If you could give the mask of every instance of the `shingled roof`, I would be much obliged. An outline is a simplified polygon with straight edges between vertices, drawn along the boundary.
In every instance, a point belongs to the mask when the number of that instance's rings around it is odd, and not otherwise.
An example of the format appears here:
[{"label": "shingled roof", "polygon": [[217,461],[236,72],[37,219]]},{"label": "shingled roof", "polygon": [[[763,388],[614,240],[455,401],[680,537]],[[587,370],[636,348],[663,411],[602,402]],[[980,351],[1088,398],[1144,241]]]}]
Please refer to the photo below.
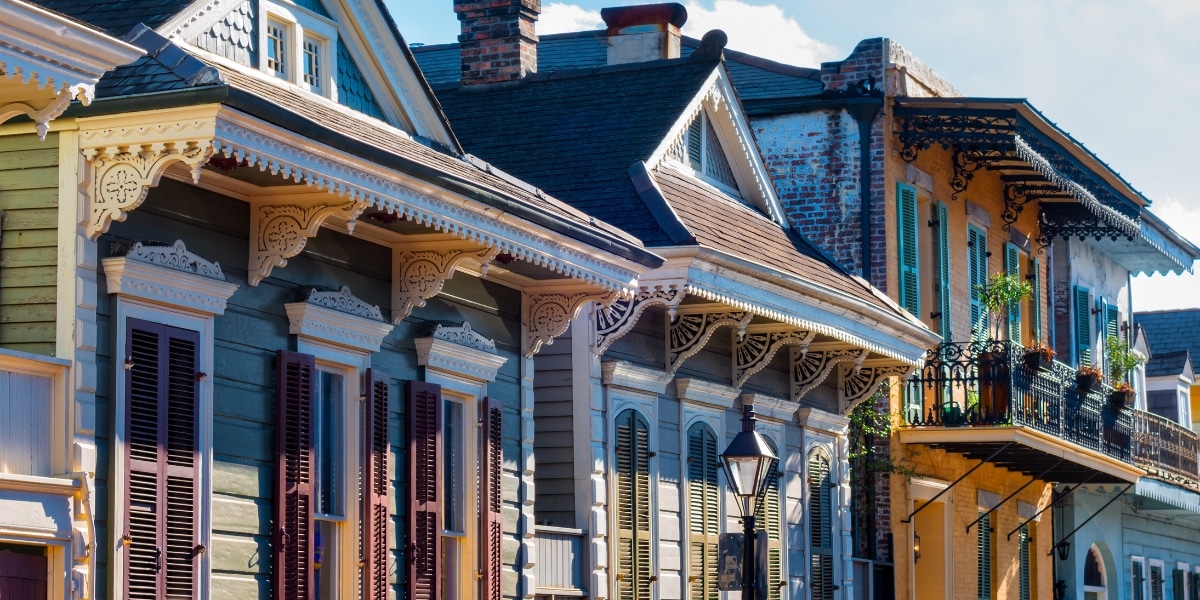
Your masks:
[{"label": "shingled roof", "polygon": [[155,30],[192,4],[194,0],[30,0],[43,7],[60,13],[79,21],[95,26],[116,37],[123,37],[141,23]]},{"label": "shingled roof", "polygon": [[1192,356],[1200,356],[1200,309],[1189,309],[1134,313],[1135,324],[1144,328],[1152,357],[1157,358],[1162,355],[1186,351]]}]

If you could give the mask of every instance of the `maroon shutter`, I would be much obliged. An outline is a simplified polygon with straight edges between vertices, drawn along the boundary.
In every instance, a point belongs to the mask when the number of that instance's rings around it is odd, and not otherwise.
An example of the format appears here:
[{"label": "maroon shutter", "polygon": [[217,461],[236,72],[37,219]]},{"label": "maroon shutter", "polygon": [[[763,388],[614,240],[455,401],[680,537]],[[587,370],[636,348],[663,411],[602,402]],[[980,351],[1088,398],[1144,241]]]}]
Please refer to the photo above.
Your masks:
[{"label": "maroon shutter", "polygon": [[363,590],[362,599],[367,600],[388,600],[389,510],[389,487],[388,470],[389,444],[388,425],[389,385],[390,379],[387,374],[370,368],[366,374],[367,385],[365,415],[365,432],[366,438],[364,464],[365,490],[363,497],[362,532],[364,557]]},{"label": "maroon shutter", "polygon": [[196,470],[198,459],[197,430],[199,382],[198,371],[198,332],[130,318],[127,323],[126,350],[126,429],[128,433],[126,455],[127,492],[124,498],[127,520],[128,550],[125,554],[125,585],[129,599],[195,598],[197,588],[197,501],[199,494]]},{"label": "maroon shutter", "polygon": [[409,562],[408,583],[410,600],[441,600],[441,534],[440,496],[442,489],[441,431],[442,425],[442,400],[440,386],[412,380],[408,386],[409,454],[409,467],[408,480],[410,515],[409,526]]},{"label": "maroon shutter", "polygon": [[501,401],[485,397],[483,404],[482,427],[482,444],[480,492],[483,541],[481,552],[483,600],[502,600],[502,557],[501,552],[503,523],[501,514],[502,496],[501,481],[503,461],[502,434],[503,406]]},{"label": "maroon shutter", "polygon": [[315,367],[314,356],[281,350],[277,352],[277,412],[276,419],[277,439],[276,534],[274,569],[274,598],[281,600],[307,600],[313,597],[310,539],[313,526],[312,496],[312,390]]}]

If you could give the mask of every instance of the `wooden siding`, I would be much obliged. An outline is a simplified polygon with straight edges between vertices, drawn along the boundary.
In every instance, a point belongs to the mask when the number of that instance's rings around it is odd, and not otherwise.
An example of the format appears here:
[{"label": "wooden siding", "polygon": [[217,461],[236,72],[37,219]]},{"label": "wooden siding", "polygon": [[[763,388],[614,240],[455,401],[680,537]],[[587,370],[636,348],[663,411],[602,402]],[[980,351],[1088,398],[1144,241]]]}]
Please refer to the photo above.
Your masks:
[{"label": "wooden siding", "polygon": [[[270,589],[274,456],[274,351],[295,348],[284,309],[289,293],[298,285],[349,286],[355,295],[384,309],[390,307],[390,249],[325,230],[309,242],[304,252],[255,288],[246,284],[249,212],[246,204],[165,179],[159,187],[152,189],[145,204],[100,241],[102,256],[116,239],[184,240],[190,250],[221,264],[228,280],[241,286],[229,301],[226,313],[215,319],[212,546],[213,600],[269,598]],[[403,398],[404,380],[422,378],[413,343],[414,331],[427,321],[468,321],[475,330],[496,341],[498,351],[509,358],[487,393],[504,403],[503,440],[504,596],[516,597],[517,586],[520,438],[520,293],[509,288],[461,275],[447,281],[442,293],[395,328],[384,341],[381,352],[372,355],[372,366],[392,376],[389,421],[393,567],[390,581],[397,597],[403,597],[403,582],[396,573],[405,574],[406,501],[407,429]],[[112,410],[112,301],[100,277],[97,432],[102,462],[97,483],[99,497],[107,500]],[[101,501],[98,526],[102,583],[107,580],[104,568],[111,539],[104,516],[108,514],[107,501]]]},{"label": "wooden siding", "polygon": [[25,475],[52,476],[50,461],[52,437],[51,418],[53,381],[50,377],[12,372],[0,370],[0,473]]},{"label": "wooden siding", "polygon": [[0,136],[0,211],[5,211],[0,228],[0,347],[53,356],[55,343],[58,196],[58,134],[51,132],[43,142],[33,135]]},{"label": "wooden siding", "polygon": [[569,331],[549,346],[544,346],[534,360],[535,366],[534,389],[535,400],[534,411],[535,426],[534,447],[536,468],[534,474],[537,493],[535,500],[535,518],[538,523],[560,527],[577,527],[575,520],[574,442],[573,421],[574,416],[571,341]]}]

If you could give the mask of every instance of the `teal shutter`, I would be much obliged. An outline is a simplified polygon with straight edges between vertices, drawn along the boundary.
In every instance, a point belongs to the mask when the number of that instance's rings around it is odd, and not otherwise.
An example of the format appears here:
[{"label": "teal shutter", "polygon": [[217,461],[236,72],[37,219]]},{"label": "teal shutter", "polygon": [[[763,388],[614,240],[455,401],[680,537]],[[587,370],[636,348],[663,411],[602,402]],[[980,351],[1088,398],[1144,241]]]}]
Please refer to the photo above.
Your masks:
[{"label": "teal shutter", "polygon": [[1144,566],[1142,562],[1131,559],[1131,594],[1130,596],[1131,600],[1145,600],[1144,583]]},{"label": "teal shutter", "polygon": [[1165,582],[1162,567],[1157,565],[1150,565],[1150,578],[1151,600],[1165,600],[1164,595],[1164,584]]},{"label": "teal shutter", "polygon": [[986,233],[972,225],[968,227],[968,270],[970,294],[971,340],[985,340],[989,337],[987,324],[988,312],[981,299],[979,288],[985,283],[987,276],[987,242]]},{"label": "teal shutter", "polygon": [[1041,285],[1041,274],[1040,261],[1035,257],[1031,257],[1029,266],[1029,270],[1031,277],[1030,281],[1033,292],[1031,298],[1031,323],[1033,330],[1032,334],[1036,342],[1040,342],[1043,340],[1042,333],[1042,312],[1041,300],[1042,296]]},{"label": "teal shutter", "polygon": [[1172,596],[1173,600],[1186,600],[1185,591],[1185,582],[1186,578],[1183,570],[1177,568],[1173,570],[1172,585]]},{"label": "teal shutter", "polygon": [[1018,553],[1019,551],[1019,580],[1018,584],[1019,600],[1031,600],[1031,572],[1032,568],[1031,559],[1031,545],[1030,532],[1027,524],[1020,527]]},{"label": "teal shutter", "polygon": [[938,309],[940,314],[938,331],[944,341],[952,341],[951,296],[951,280],[948,206],[941,202],[937,202],[936,207],[937,234],[934,239],[937,246],[934,255],[938,263],[937,292]]},{"label": "teal shutter", "polygon": [[920,320],[920,288],[917,227],[917,189],[909,184],[897,183],[897,206],[899,265],[899,301],[902,306]]},{"label": "teal shutter", "polygon": [[1120,337],[1119,326],[1119,314],[1117,305],[1106,303],[1104,312],[1105,316],[1106,330],[1106,337]]},{"label": "teal shutter", "polygon": [[[1015,302],[1008,308],[1008,325],[1009,339],[1018,343],[1022,343],[1022,308],[1020,302]],[[1020,251],[1018,247],[1010,242],[1005,244],[1004,265],[1006,274],[1020,278]]]},{"label": "teal shutter", "polygon": [[1077,366],[1090,365],[1092,361],[1091,348],[1091,330],[1089,290],[1081,286],[1076,286],[1074,290],[1075,320],[1074,325],[1076,338],[1075,343]]},{"label": "teal shutter", "polygon": [[981,519],[978,524],[977,533],[978,566],[977,587],[977,596],[979,600],[992,600],[992,540],[991,515],[984,516],[983,511],[979,513]]}]

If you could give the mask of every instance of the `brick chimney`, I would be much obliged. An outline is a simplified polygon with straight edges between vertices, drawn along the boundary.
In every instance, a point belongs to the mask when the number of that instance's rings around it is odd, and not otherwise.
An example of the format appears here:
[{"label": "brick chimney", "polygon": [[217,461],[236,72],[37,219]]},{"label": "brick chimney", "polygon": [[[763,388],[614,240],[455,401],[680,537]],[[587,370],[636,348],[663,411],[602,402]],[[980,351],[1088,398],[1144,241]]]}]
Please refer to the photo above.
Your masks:
[{"label": "brick chimney", "polygon": [[605,8],[600,11],[607,28],[608,44],[608,64],[612,65],[675,58],[680,57],[680,29],[687,20],[687,10],[679,3],[663,3],[658,4]]},{"label": "brick chimney", "polygon": [[461,23],[460,46],[462,68],[461,83],[467,85],[516,81],[537,70],[537,38],[535,25],[540,13],[541,0],[453,0],[454,9]]}]

